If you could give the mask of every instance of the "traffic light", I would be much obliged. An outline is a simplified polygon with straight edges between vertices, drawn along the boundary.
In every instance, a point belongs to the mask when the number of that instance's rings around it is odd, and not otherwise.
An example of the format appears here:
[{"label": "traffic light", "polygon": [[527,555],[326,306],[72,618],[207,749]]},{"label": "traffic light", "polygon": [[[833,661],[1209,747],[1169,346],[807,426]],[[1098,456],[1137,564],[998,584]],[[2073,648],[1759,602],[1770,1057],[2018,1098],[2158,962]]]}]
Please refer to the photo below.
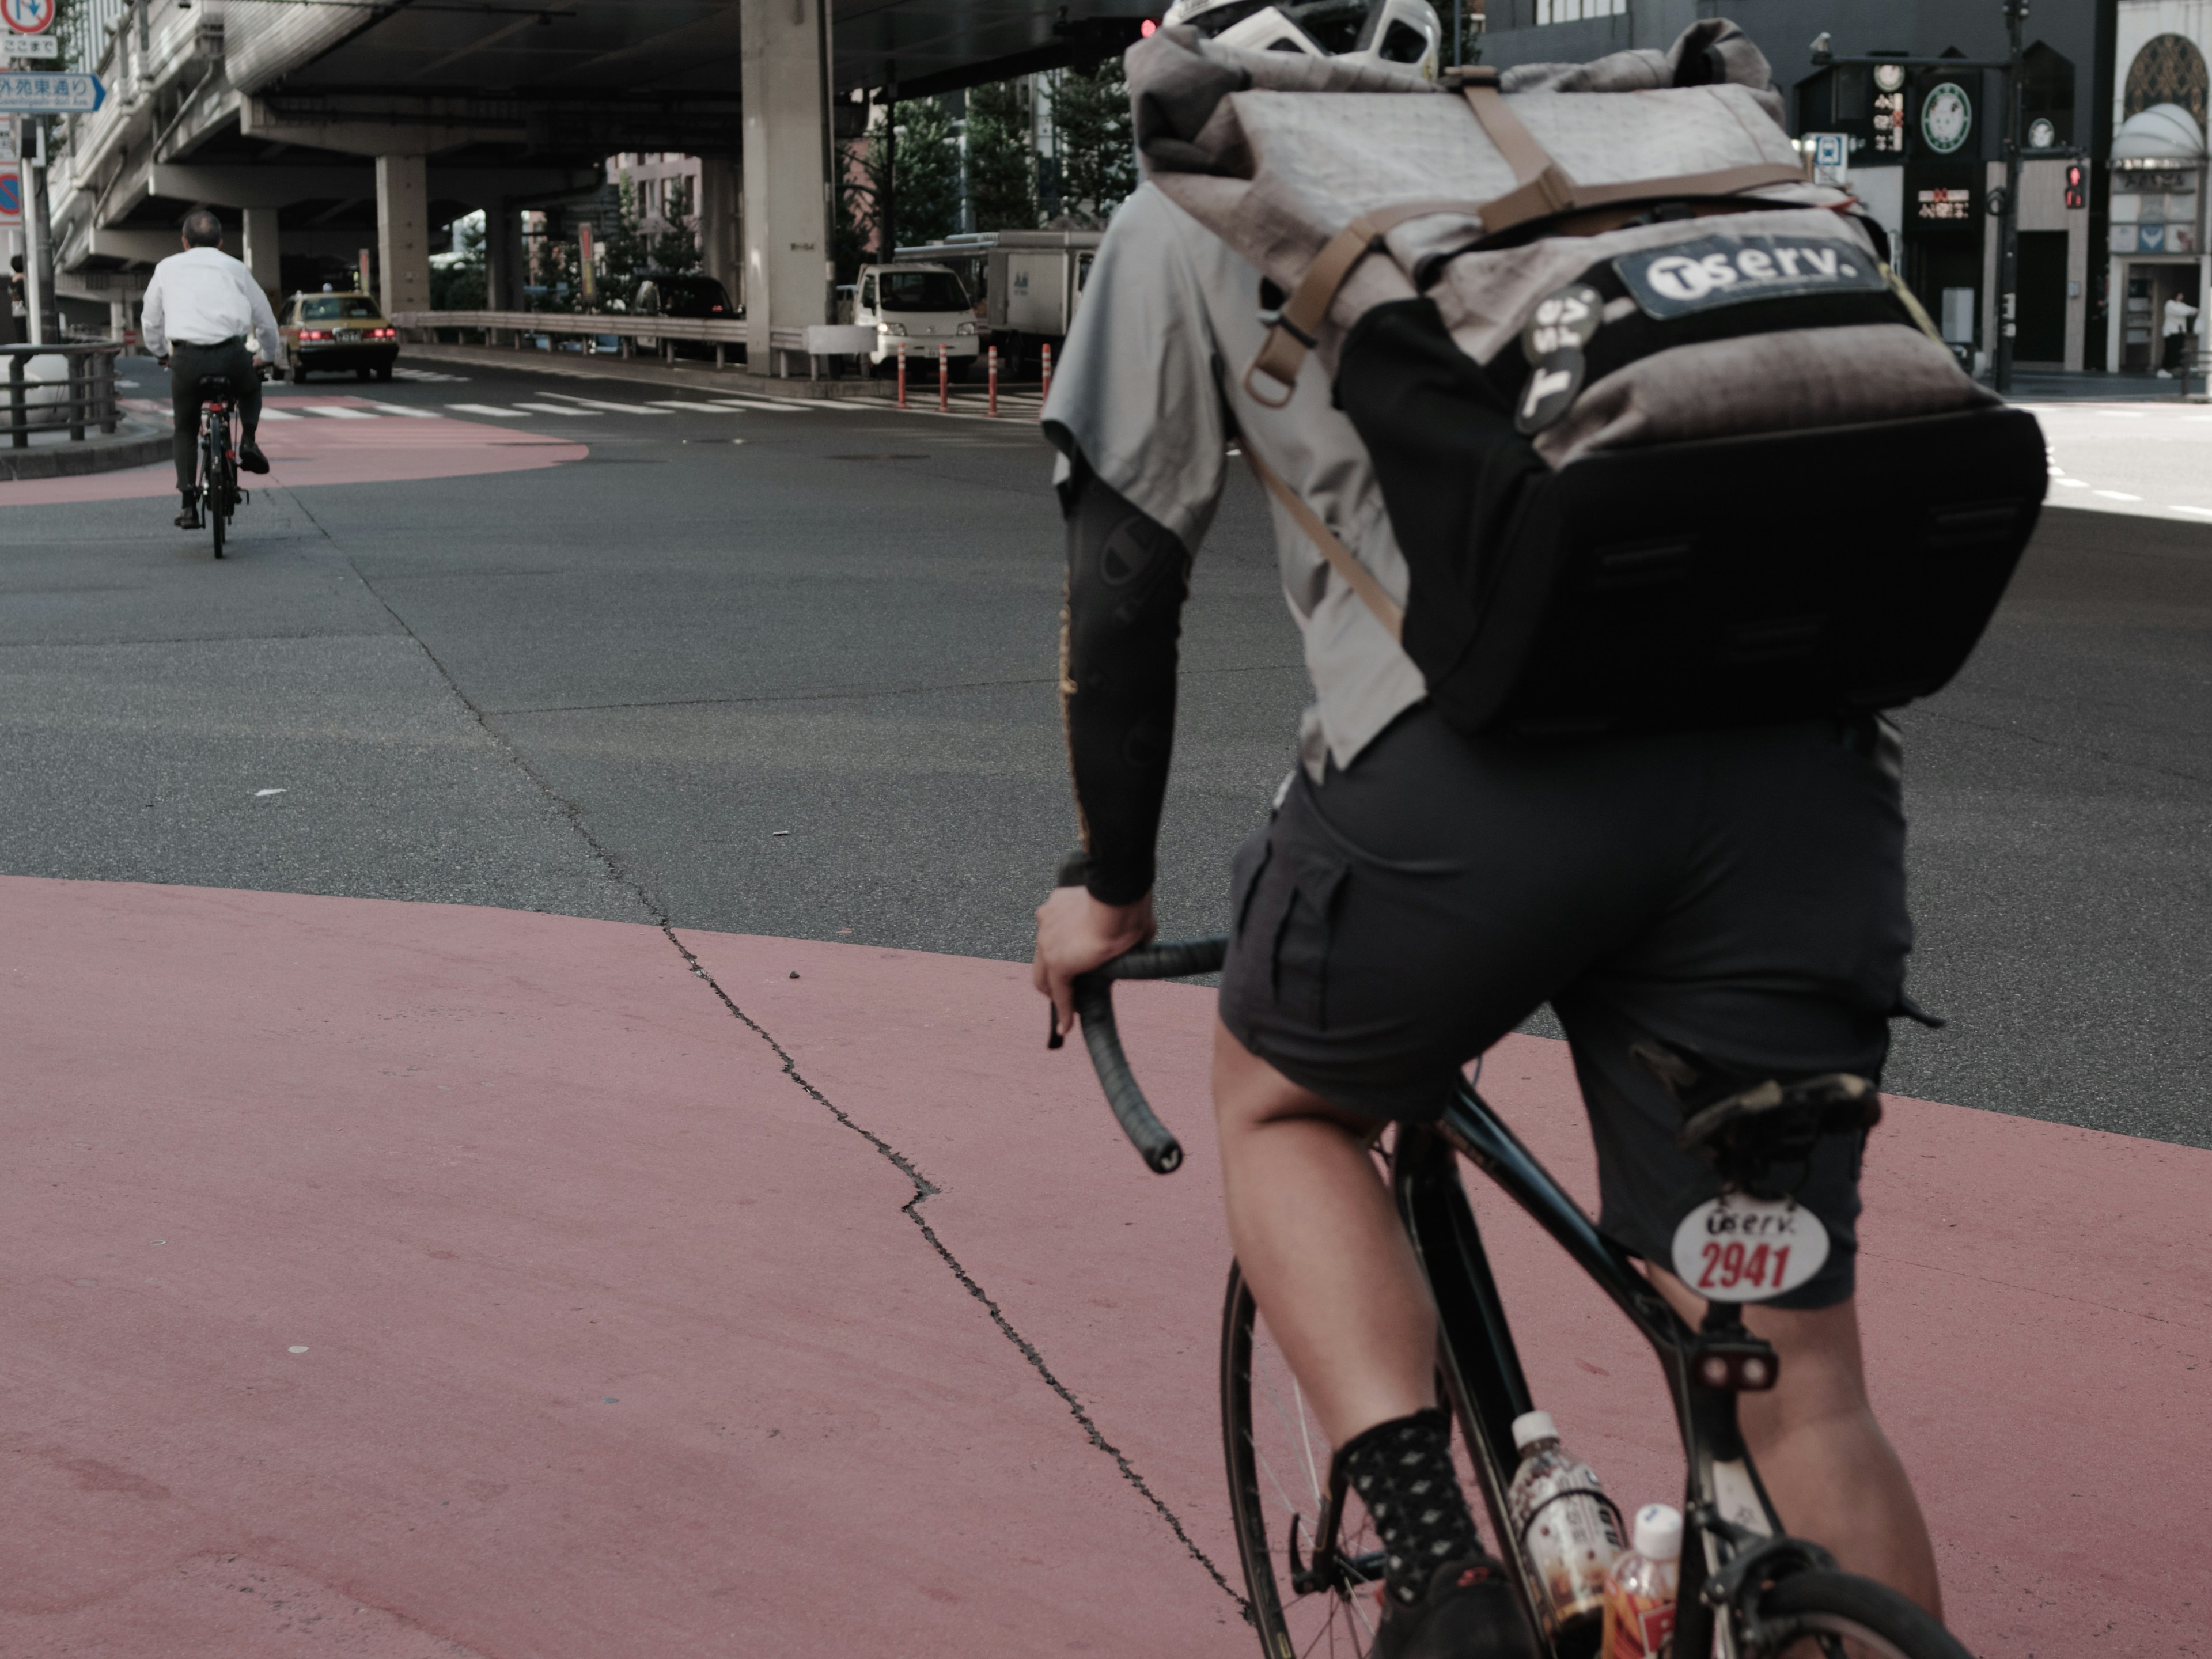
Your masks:
[{"label": "traffic light", "polygon": [[2080,163],[2072,163],[2068,166],[2066,173],[2064,203],[2068,209],[2079,209],[2086,204],[2084,170]]}]

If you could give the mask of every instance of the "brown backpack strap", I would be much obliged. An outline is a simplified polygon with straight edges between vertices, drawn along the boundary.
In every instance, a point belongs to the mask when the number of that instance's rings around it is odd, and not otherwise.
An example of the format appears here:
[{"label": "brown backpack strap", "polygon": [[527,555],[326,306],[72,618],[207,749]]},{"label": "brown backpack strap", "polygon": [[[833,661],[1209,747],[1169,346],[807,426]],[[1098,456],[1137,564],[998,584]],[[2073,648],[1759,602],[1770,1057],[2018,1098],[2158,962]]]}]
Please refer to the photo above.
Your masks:
[{"label": "brown backpack strap", "polygon": [[1262,484],[1284,505],[1330,565],[1396,641],[1401,637],[1404,612],[1376,578],[1339,539],[1306,501],[1264,463],[1247,436],[1241,446],[1249,465]]},{"label": "brown backpack strap", "polygon": [[[1245,391],[1265,407],[1281,408],[1289,402],[1307,352],[1314,346],[1331,301],[1358,262],[1381,246],[1386,232],[1415,218],[1447,214],[1479,217],[1480,205],[1463,201],[1431,201],[1404,204],[1374,210],[1357,218],[1326,246],[1279,312],[1278,319],[1243,379]],[[1280,398],[1267,397],[1255,382],[1255,375],[1264,375],[1283,387]]]},{"label": "brown backpack strap", "polygon": [[[1486,236],[1525,222],[1610,204],[1667,198],[1724,197],[1765,185],[1804,179],[1801,166],[1776,163],[1753,164],[1703,173],[1595,186],[1579,185],[1556,163],[1508,106],[1493,66],[1478,66],[1458,72],[1458,83],[1474,116],[1516,179],[1515,189],[1489,202],[1436,201],[1399,204],[1360,216],[1327,244],[1283,307],[1242,381],[1247,393],[1265,407],[1281,409],[1294,396],[1297,378],[1337,294],[1359,261],[1381,246],[1386,232],[1413,218],[1457,213],[1480,220]],[[1261,377],[1280,386],[1280,397],[1269,397],[1258,382]]]}]

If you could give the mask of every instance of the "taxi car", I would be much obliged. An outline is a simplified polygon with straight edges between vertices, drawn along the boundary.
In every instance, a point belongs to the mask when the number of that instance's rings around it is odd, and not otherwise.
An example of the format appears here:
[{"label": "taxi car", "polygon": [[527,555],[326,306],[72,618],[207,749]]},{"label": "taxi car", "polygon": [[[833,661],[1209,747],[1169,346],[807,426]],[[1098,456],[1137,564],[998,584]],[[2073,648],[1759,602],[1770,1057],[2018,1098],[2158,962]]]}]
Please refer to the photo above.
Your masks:
[{"label": "taxi car", "polygon": [[301,382],[311,373],[354,371],[359,380],[390,380],[398,350],[398,331],[383,315],[375,300],[368,295],[352,292],[295,295],[289,299],[278,323],[289,379]]}]

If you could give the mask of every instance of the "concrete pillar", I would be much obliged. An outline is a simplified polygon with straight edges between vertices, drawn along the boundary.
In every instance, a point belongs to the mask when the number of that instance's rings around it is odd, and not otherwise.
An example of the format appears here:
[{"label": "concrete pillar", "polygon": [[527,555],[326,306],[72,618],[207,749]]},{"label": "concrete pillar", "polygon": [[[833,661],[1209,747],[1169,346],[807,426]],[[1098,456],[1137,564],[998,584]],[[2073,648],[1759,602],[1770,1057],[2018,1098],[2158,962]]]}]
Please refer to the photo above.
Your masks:
[{"label": "concrete pillar", "polygon": [[744,270],[748,331],[748,368],[755,373],[773,373],[770,331],[829,322],[830,151],[828,106],[829,21],[823,0],[741,0]]},{"label": "concrete pillar", "polygon": [[278,305],[283,294],[279,249],[279,210],[273,208],[248,208],[242,210],[243,231],[240,257],[256,283],[269,296],[273,308]]},{"label": "concrete pillar", "polygon": [[426,156],[420,154],[378,155],[375,164],[378,219],[378,249],[382,306],[386,314],[429,309],[428,198]]},{"label": "concrete pillar", "polygon": [[509,201],[495,200],[486,205],[486,308],[493,310],[521,310],[525,253],[520,210]]},{"label": "concrete pillar", "polygon": [[696,208],[704,272],[720,281],[736,305],[743,305],[742,179],[738,163],[729,159],[702,159],[699,198]]}]

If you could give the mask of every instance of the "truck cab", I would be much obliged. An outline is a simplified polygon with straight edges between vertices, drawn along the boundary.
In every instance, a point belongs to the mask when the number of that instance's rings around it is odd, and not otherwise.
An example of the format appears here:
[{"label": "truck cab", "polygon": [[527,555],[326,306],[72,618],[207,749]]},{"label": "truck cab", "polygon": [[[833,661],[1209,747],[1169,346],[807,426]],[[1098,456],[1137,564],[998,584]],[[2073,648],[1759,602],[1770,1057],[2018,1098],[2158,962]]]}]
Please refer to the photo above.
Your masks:
[{"label": "truck cab", "polygon": [[876,330],[877,349],[866,356],[871,368],[885,371],[894,367],[901,343],[905,345],[909,373],[922,374],[935,362],[941,346],[950,359],[953,379],[965,378],[977,359],[980,348],[978,326],[969,293],[956,272],[946,264],[901,263],[860,266],[853,301],[852,323]]}]

